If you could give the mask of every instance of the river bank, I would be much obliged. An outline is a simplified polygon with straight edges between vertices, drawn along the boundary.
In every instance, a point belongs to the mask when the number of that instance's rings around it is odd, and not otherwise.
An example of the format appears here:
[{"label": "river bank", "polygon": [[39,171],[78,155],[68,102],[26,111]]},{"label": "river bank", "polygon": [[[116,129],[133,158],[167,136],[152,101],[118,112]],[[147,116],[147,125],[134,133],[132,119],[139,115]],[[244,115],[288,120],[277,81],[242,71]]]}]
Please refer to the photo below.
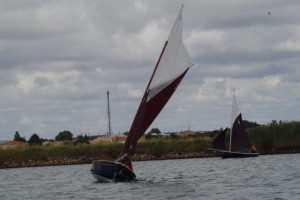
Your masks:
[{"label": "river bank", "polygon": [[[0,168],[34,167],[39,166],[65,165],[82,164],[88,164],[95,160],[116,160],[118,157],[123,144],[118,142],[105,142],[94,144],[80,144],[76,145],[67,143],[57,146],[28,146],[23,148],[9,149],[0,149]],[[172,159],[201,158],[215,157],[217,155],[204,149],[210,146],[215,136],[214,134],[202,134],[191,137],[182,138],[174,137],[162,137],[146,139],[139,141],[135,154],[132,158],[133,161],[160,160]],[[272,122],[271,124],[247,129],[247,134],[251,143],[255,145],[258,151],[261,155],[272,154],[289,154],[300,153],[300,122],[294,122],[282,123]]]},{"label": "river bank", "polygon": [[[91,157],[84,157],[81,156],[77,157],[53,157],[49,158],[46,160],[30,160],[18,162],[12,160],[8,160],[4,162],[1,166],[1,168],[12,168],[31,167],[49,166],[64,165],[85,164],[90,164],[88,163],[92,163],[93,160],[103,159],[101,158],[95,157],[89,156]],[[135,161],[161,160],[174,159],[195,158],[198,158],[211,157],[215,155],[203,152],[192,152],[192,153],[181,155],[171,153],[166,155],[164,155],[157,157],[156,156],[143,154],[144,155],[137,155],[133,156],[132,160]],[[106,157],[107,158],[103,160],[113,160]]]},{"label": "river bank", "polygon": [[[74,157],[50,157],[45,160],[32,160],[32,159],[20,161],[12,160],[8,160],[0,165],[2,169],[7,168],[15,168],[30,167],[53,166],[65,165],[86,164],[90,164],[94,160],[104,159],[105,160],[115,160],[109,156],[104,156],[104,158],[100,158],[96,156],[88,156],[90,157],[82,156]],[[218,155],[211,152],[203,151],[201,152],[193,152],[182,154],[175,153],[171,152],[164,155],[156,156],[149,154],[137,154],[132,157],[132,161],[140,161],[163,160],[180,159],[199,158],[203,158],[218,157]],[[260,155],[293,154],[300,153],[300,148],[299,150],[283,151],[275,151],[275,150],[268,152],[260,152]]]}]

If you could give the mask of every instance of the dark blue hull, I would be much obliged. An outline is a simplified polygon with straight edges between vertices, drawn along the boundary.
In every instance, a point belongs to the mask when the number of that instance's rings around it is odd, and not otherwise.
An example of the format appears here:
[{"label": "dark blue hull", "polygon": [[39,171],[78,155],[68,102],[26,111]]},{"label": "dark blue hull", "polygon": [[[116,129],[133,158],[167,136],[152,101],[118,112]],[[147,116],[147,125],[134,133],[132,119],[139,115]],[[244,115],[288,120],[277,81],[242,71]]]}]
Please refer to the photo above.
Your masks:
[{"label": "dark blue hull", "polygon": [[226,151],[222,153],[222,157],[223,159],[228,158],[241,158],[252,157],[256,157],[260,154],[258,153],[250,153],[234,152],[226,152]]},{"label": "dark blue hull", "polygon": [[223,159],[228,158],[242,158],[251,157],[255,157],[259,156],[259,153],[248,153],[238,152],[226,151],[218,149],[210,148],[206,148],[206,150],[214,151],[215,152],[219,155],[221,154],[221,156]]},{"label": "dark blue hull", "polygon": [[100,182],[113,182],[128,181],[132,181],[136,179],[136,177],[135,173],[123,164],[119,162],[111,161],[99,160],[97,160],[92,162],[91,172],[94,177]]}]

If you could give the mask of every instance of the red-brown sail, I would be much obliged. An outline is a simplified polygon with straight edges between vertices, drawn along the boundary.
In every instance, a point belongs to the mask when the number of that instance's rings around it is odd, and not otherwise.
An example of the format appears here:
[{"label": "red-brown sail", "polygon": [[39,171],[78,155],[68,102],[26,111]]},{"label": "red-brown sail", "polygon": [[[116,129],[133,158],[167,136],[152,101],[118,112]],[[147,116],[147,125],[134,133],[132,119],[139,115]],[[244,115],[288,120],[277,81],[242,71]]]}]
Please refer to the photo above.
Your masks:
[{"label": "red-brown sail", "polygon": [[145,132],[155,119],[171,97],[192,64],[188,53],[183,43],[182,36],[182,8],[181,8],[168,39],[165,44],[145,91],[138,110],[132,124],[126,141],[122,149],[121,154],[133,155],[135,152],[137,142],[139,139]]},{"label": "red-brown sail", "polygon": [[250,144],[248,138],[246,134],[244,125],[242,119],[242,114],[240,113],[234,122],[232,128],[232,133],[231,147],[234,149],[246,149],[250,148]]},{"label": "red-brown sail", "polygon": [[143,102],[141,103],[141,107],[139,112],[138,112],[130,130],[127,139],[123,148],[121,154],[125,154],[126,152],[128,155],[132,155],[136,152],[135,151],[136,144],[139,138],[141,137],[161,111],[173,94],[188,70],[188,68],[183,74],[176,79],[170,84],[161,91],[149,101],[147,102],[144,100],[147,98],[143,98]]},{"label": "red-brown sail", "polygon": [[225,149],[225,136],[227,131],[227,127],[226,129],[219,133],[215,139],[213,140],[211,148],[218,149]]}]

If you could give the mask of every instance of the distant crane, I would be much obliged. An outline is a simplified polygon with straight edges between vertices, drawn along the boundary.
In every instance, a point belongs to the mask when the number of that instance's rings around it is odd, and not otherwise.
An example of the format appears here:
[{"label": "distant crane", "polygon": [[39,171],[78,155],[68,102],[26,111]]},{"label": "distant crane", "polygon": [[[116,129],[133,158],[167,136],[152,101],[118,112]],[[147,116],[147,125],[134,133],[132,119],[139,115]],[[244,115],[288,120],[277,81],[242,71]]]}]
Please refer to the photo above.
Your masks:
[{"label": "distant crane", "polygon": [[109,91],[107,91],[107,108],[108,122],[108,129],[107,136],[111,136],[112,134],[111,126],[111,122],[110,119],[111,121],[110,117],[111,118],[110,114],[110,110],[109,95]]}]

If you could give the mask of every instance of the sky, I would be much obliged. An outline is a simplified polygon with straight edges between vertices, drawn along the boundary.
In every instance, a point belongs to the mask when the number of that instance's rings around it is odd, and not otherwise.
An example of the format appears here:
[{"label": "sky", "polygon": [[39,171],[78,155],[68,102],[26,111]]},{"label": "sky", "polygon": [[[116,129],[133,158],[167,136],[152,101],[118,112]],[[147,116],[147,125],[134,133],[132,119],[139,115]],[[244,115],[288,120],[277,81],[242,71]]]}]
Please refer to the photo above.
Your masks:
[{"label": "sky", "polygon": [[183,131],[189,129],[195,131],[205,131],[214,130],[230,126],[231,118],[232,90],[235,89],[236,98],[244,120],[254,121],[260,124],[269,124],[272,120],[283,121],[300,120],[300,84],[299,80],[300,70],[300,2],[296,0],[229,0],[225,1],[211,0],[154,0],[150,1],[136,0],[88,0],[84,1],[74,0],[50,0],[46,1],[34,0],[2,0],[0,7],[0,140],[12,140],[16,131],[28,140],[32,134],[37,133],[41,138],[52,139],[61,131],[68,130],[75,136],[82,134],[94,135],[107,133],[108,129],[106,92],[110,91],[111,124],[113,134],[121,134],[129,129],[151,74],[164,44],[167,39],[180,8],[183,3],[183,39],[193,64],[179,87],[150,128],[158,128],[163,132]]}]

